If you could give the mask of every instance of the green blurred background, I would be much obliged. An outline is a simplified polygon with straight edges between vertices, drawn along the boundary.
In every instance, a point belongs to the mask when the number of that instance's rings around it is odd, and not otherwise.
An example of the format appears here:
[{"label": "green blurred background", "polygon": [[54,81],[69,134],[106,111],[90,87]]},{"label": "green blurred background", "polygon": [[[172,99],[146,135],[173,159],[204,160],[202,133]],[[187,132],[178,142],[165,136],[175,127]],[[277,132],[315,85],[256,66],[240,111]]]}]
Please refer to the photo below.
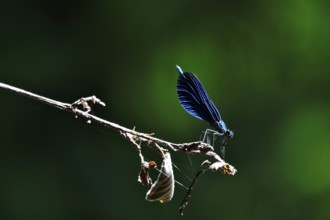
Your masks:
[{"label": "green blurred background", "polygon": [[[153,203],[144,200],[147,189],[137,183],[139,159],[132,146],[115,132],[93,124],[89,125],[67,113],[3,90],[0,91],[0,220],[29,219],[251,219],[330,219],[330,99],[329,72],[330,42],[330,1],[224,1],[220,0],[198,1],[117,1],[39,0],[17,1],[2,1],[0,9],[0,81],[64,102],[72,102],[83,96],[96,95],[107,104],[106,108],[94,107],[94,113],[106,119],[143,132],[155,132],[156,136],[174,142],[185,142],[198,140],[201,131],[209,127],[206,123],[193,118],[182,109],[176,97],[177,63],[185,70],[197,73],[227,124],[236,134],[227,147],[226,159],[239,170],[236,176],[227,176],[209,172],[203,175],[194,189],[192,198],[182,218],[178,213],[178,208],[186,189],[177,185],[173,202],[165,204]],[[186,155],[175,154],[173,160],[177,165],[191,166]],[[194,170],[183,174],[175,169],[175,176],[188,185],[185,175],[193,176]],[[196,169],[203,158],[191,155],[192,167]],[[160,162],[160,155],[150,153],[150,158]]]}]

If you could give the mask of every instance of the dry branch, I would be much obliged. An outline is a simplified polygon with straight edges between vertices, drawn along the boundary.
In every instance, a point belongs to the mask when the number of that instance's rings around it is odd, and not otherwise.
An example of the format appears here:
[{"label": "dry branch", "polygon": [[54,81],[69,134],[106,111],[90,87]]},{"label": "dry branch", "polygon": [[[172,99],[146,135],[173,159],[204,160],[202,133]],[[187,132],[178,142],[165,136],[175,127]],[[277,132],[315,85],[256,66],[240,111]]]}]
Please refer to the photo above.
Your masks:
[{"label": "dry branch", "polygon": [[[149,186],[153,183],[148,175],[148,170],[152,163],[144,161],[141,151],[141,143],[145,141],[148,145],[153,146],[159,149],[159,146],[169,149],[175,152],[180,151],[186,153],[200,154],[206,156],[209,160],[204,161],[201,166],[204,173],[205,170],[220,171],[224,174],[234,175],[237,171],[233,166],[225,162],[214,150],[212,146],[203,142],[199,141],[187,143],[174,143],[157,138],[150,134],[138,132],[133,129],[130,129],[109,121],[105,120],[94,115],[90,114],[91,108],[88,103],[98,104],[105,106],[103,102],[94,96],[83,98],[80,99],[71,104],[58,101],[42,96],[33,93],[19,88],[2,83],[0,83],[0,88],[8,90],[21,95],[44,103],[51,106],[73,113],[76,117],[78,116],[87,119],[88,123],[94,122],[106,127],[114,129],[131,142],[138,152],[141,160],[141,170],[139,180],[143,185]],[[183,209],[187,204],[189,198],[185,198]],[[188,196],[190,197],[190,191]],[[198,177],[200,173],[196,176]]]}]

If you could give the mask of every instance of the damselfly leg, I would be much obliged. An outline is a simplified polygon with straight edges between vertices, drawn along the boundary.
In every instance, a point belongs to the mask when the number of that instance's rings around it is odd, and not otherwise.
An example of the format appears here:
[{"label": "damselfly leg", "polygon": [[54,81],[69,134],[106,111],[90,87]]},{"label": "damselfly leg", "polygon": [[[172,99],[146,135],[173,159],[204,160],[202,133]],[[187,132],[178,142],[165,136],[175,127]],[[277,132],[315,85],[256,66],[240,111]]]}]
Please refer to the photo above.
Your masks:
[{"label": "damselfly leg", "polygon": [[225,156],[225,153],[226,139],[225,135],[214,130],[210,129],[206,129],[206,130],[202,132],[200,140],[205,143],[209,144],[216,148],[219,148],[220,150],[220,155],[223,160]]}]

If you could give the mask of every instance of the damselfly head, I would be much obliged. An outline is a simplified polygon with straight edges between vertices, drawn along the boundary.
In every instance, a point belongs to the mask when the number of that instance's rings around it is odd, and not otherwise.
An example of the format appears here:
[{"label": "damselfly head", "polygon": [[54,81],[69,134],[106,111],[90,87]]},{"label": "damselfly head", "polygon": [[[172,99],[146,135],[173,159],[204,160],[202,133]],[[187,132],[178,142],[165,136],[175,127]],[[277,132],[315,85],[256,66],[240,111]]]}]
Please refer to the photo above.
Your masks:
[{"label": "damselfly head", "polygon": [[234,136],[234,132],[228,129],[227,129],[225,133],[231,140]]},{"label": "damselfly head", "polygon": [[218,131],[223,134],[224,134],[231,139],[232,137],[233,139],[234,133],[234,132],[228,129],[224,121],[221,120],[218,124]]}]

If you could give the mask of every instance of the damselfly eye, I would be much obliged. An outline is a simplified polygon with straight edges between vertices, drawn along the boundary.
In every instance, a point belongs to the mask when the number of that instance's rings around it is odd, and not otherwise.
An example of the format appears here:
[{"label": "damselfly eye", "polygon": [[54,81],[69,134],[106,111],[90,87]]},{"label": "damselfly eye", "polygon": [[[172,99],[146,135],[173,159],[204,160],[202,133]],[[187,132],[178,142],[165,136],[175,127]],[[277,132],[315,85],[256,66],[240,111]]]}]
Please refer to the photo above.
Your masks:
[{"label": "damselfly eye", "polygon": [[235,133],[230,130],[228,130],[227,129],[226,134],[229,138],[233,138],[234,134]]}]

